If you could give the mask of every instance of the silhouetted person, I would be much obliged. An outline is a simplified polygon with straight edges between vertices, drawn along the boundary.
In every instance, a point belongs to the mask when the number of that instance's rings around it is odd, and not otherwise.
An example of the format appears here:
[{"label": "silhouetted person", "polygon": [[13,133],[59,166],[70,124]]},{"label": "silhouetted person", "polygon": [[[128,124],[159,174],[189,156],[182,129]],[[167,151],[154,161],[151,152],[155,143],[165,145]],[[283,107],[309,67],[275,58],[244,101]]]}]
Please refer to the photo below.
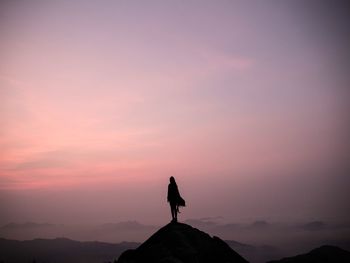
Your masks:
[{"label": "silhouetted person", "polygon": [[176,185],[175,179],[172,175],[170,178],[170,182],[168,186],[168,191],[167,200],[170,204],[172,218],[172,222],[177,222],[177,214],[179,211],[179,206],[185,206],[185,201],[180,195],[177,184]]}]

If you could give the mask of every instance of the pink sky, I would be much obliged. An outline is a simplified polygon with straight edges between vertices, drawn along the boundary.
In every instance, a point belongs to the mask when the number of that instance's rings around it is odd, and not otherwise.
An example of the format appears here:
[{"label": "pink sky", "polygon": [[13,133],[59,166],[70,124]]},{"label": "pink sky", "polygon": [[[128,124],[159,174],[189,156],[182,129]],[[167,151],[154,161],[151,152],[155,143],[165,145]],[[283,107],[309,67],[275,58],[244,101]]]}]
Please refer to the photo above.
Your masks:
[{"label": "pink sky", "polygon": [[152,223],[167,222],[166,188],[169,176],[175,176],[181,191],[189,205],[184,211],[184,218],[222,216],[228,220],[239,220],[256,218],[273,219],[344,219],[345,200],[344,180],[339,165],[344,153],[345,92],[342,88],[348,83],[345,77],[342,40],[344,28],[339,26],[342,21],[333,21],[339,10],[320,5],[297,3],[228,1],[214,2],[196,1],[190,2],[174,1],[134,2],[58,1],[54,3],[9,1],[1,5],[1,32],[0,93],[1,97],[0,164],[0,208],[6,212],[0,223],[11,221],[102,222],[132,219]]}]

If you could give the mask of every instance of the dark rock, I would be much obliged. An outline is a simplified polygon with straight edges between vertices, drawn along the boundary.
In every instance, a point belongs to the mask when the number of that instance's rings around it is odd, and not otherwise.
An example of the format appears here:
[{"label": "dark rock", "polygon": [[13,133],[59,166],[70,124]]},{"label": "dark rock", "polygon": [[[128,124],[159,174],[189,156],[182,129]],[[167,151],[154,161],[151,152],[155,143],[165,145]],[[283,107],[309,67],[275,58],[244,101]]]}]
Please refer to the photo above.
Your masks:
[{"label": "dark rock", "polygon": [[186,224],[178,223],[170,223],[159,230],[146,241],[136,249],[126,251],[118,258],[118,263],[138,263],[142,262],[159,263],[163,263],[167,262],[172,263],[205,263],[209,262],[242,263],[247,263],[247,261],[237,253],[218,237],[212,237],[201,231]]},{"label": "dark rock", "polygon": [[292,257],[284,258],[280,260],[272,261],[267,262],[270,263],[349,263],[350,261],[350,252],[334,246],[324,246],[317,248],[306,254],[304,254]]}]

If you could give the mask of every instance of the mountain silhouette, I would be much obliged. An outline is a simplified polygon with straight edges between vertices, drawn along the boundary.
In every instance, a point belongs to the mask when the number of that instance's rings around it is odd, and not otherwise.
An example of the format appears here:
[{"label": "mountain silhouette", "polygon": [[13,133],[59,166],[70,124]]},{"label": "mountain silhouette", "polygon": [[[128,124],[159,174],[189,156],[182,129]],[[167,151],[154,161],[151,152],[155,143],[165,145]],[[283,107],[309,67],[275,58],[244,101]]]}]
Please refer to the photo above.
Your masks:
[{"label": "mountain silhouette", "polygon": [[136,249],[127,250],[120,256],[117,262],[120,263],[137,263],[141,262],[164,263],[192,263],[196,262],[203,263],[211,262],[244,263],[248,262],[231,248],[224,241],[217,237],[212,237],[201,231],[186,224],[180,223],[169,223],[169,224],[160,229]]},{"label": "mountain silhouette", "polygon": [[272,261],[267,262],[269,263],[349,263],[350,261],[350,252],[348,251],[335,246],[330,246],[326,245],[328,246],[323,246],[315,249],[311,251],[308,253],[292,257],[284,258],[280,260]]},{"label": "mountain silhouette", "polygon": [[253,245],[241,243],[233,240],[224,240],[228,245],[246,259],[251,263],[263,263],[268,261],[272,259],[281,258],[285,255],[283,251],[277,247],[276,247],[269,245]]},{"label": "mountain silhouette", "polygon": [[22,241],[0,238],[0,263],[7,263],[9,262],[13,263],[30,262],[34,261],[40,263],[50,262],[59,263],[71,263],[82,262],[86,263],[107,262],[111,262],[123,252],[128,249],[135,248],[139,245],[139,243],[129,242],[125,242],[114,244],[93,241],[83,242],[71,240],[66,238],[46,239],[39,239]]}]

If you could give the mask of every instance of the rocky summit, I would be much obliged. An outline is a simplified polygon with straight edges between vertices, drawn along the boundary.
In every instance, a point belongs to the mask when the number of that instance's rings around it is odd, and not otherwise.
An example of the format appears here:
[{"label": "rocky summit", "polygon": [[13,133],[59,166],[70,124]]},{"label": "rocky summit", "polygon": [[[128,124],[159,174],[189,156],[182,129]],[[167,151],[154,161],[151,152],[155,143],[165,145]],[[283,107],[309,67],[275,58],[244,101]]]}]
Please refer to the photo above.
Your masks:
[{"label": "rocky summit", "polygon": [[123,253],[119,258],[117,262],[120,263],[139,263],[143,262],[158,263],[205,263],[209,262],[226,263],[247,263],[247,261],[232,249],[223,241],[217,237],[213,237],[189,225],[181,223],[169,223],[169,224],[160,229],[136,249],[128,250]]}]

